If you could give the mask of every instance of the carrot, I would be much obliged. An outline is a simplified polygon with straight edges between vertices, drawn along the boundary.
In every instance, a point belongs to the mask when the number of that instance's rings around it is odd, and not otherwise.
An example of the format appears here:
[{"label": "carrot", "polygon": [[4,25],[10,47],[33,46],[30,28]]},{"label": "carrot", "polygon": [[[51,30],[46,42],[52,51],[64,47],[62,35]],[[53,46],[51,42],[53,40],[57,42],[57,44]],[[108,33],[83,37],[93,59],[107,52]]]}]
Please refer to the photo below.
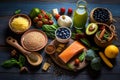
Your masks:
[{"label": "carrot", "polygon": [[103,52],[99,52],[100,57],[101,57],[104,62],[108,67],[113,68],[113,67],[112,63],[107,59],[109,58],[106,58]]},{"label": "carrot", "polygon": [[102,39],[104,35],[106,30],[105,31],[105,27],[101,32],[99,36],[100,39]]}]

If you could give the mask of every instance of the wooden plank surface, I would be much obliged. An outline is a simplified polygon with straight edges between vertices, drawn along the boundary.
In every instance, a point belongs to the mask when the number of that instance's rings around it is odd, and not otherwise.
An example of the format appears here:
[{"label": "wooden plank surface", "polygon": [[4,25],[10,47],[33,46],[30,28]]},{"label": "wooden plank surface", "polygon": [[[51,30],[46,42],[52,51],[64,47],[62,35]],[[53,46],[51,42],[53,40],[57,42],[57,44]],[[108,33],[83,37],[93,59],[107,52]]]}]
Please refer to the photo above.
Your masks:
[{"label": "wooden plank surface", "polygon": [[[71,72],[63,69],[58,66],[53,62],[49,56],[44,53],[44,50],[43,50],[39,52],[43,55],[44,59],[43,63],[38,67],[33,68],[28,65],[30,72],[26,74],[21,74],[19,73],[19,69],[20,68],[16,67],[9,69],[5,69],[2,67],[0,67],[0,80],[119,80],[120,78],[120,54],[116,59],[114,65],[115,63],[115,65],[113,69],[110,69],[103,64],[102,70],[99,72],[90,71],[89,66],[86,68],[78,72]],[[50,12],[51,12],[51,9],[56,8],[65,7],[66,9],[70,7],[72,7],[74,10],[76,7],[75,2],[78,0],[49,0],[51,1],[45,0],[25,0],[27,1],[21,0],[12,0],[14,1],[9,0],[5,1],[6,0],[1,0],[0,5],[0,56],[0,64],[4,61],[10,58],[10,52],[13,48],[7,45],[6,44],[5,40],[8,35],[14,35],[12,34],[14,33],[8,34],[10,31],[8,27],[8,22],[10,18],[13,14],[15,10],[20,9],[22,10],[22,13],[24,13],[28,14],[30,10],[34,7],[38,7]],[[120,22],[120,4],[119,6],[120,1],[118,0],[90,0],[86,0],[89,2],[88,5],[88,10],[90,11],[95,7],[104,7],[109,8],[117,22],[113,24],[116,26],[117,33],[119,36],[119,41],[120,39],[120,26],[119,28]],[[50,69],[46,72],[45,72],[41,69],[43,65],[44,61],[45,63],[46,61],[51,63],[51,65]],[[120,42],[115,42],[116,45],[120,46]]]},{"label": "wooden plank surface", "polygon": [[[78,1],[76,0],[34,0],[36,1],[30,0],[11,0],[13,1],[9,0],[1,0],[0,2],[67,2],[74,3]],[[115,4],[120,4],[120,0],[113,0],[115,1],[111,0],[85,0],[89,3],[97,3],[102,4],[102,3]]]}]

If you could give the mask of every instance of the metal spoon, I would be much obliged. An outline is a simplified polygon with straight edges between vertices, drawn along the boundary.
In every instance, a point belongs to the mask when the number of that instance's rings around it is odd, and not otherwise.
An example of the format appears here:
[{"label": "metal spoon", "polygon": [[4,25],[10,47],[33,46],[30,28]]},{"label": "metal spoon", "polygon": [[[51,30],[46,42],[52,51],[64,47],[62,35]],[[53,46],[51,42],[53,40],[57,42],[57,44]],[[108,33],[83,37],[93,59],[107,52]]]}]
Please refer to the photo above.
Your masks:
[{"label": "metal spoon", "polygon": [[27,59],[30,64],[34,66],[39,66],[37,65],[41,64],[42,60],[42,57],[39,53],[35,52],[30,52],[26,50],[21,46],[18,44],[17,40],[13,39],[15,38],[10,37],[9,36],[6,40],[8,44],[9,44],[17,49],[22,53],[23,53],[23,54]]}]

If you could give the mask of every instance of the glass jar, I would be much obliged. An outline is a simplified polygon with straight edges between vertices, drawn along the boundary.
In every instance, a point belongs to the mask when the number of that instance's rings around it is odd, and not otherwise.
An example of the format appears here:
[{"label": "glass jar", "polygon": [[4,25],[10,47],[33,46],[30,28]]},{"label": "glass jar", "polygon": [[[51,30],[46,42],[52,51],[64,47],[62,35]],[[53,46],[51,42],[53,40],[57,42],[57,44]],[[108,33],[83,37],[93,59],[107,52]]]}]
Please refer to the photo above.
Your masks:
[{"label": "glass jar", "polygon": [[74,12],[73,17],[73,21],[74,27],[78,29],[82,29],[86,27],[85,26],[87,21],[88,16],[87,7],[87,2],[84,0],[78,0],[76,4],[77,7]]}]

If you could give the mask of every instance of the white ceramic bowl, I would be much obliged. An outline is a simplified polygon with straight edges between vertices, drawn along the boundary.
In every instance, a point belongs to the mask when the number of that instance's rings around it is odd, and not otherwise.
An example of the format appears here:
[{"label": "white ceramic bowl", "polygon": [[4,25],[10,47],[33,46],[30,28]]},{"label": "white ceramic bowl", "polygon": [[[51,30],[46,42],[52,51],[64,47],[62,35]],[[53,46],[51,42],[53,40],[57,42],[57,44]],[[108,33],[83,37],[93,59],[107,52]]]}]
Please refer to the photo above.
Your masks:
[{"label": "white ceramic bowl", "polygon": [[59,27],[55,32],[55,36],[57,41],[63,43],[67,43],[71,37],[71,30],[67,27]]}]

